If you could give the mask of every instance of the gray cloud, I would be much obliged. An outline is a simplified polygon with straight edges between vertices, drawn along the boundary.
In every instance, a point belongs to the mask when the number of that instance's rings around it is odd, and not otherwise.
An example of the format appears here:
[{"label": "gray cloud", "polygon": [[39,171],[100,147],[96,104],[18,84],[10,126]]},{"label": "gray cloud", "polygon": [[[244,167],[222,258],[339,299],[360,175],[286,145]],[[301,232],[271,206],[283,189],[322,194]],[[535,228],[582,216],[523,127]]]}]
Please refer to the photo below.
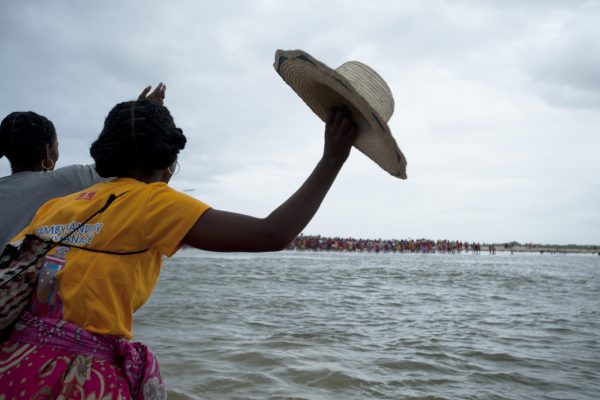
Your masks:
[{"label": "gray cloud", "polygon": [[540,27],[540,33],[545,33],[524,56],[529,64],[530,76],[537,91],[543,99],[552,105],[566,107],[597,108],[600,104],[600,76],[598,72],[600,68],[600,36],[598,32],[600,24],[600,2],[588,2],[576,8],[565,10],[561,17],[548,21]]},{"label": "gray cloud", "polygon": [[[307,233],[380,237],[418,237],[586,243],[600,238],[597,206],[600,196],[597,175],[600,165],[594,150],[600,143],[596,132],[600,122],[599,104],[598,51],[600,34],[597,2],[477,1],[398,2],[232,1],[220,2],[85,2],[7,2],[0,17],[0,49],[3,53],[0,106],[2,115],[17,109],[32,109],[48,116],[58,128],[61,147],[60,165],[91,162],[86,149],[101,129],[104,116],[116,102],[133,98],[147,83],[167,82],[167,104],[188,137],[188,145],[181,156],[182,172],[171,183],[216,207],[265,216],[298,187],[318,159],[322,148],[323,125],[272,69],[275,48],[303,48],[333,68],[352,58],[371,64],[387,81],[395,95],[396,110],[389,124],[409,162],[409,180],[403,183],[387,175],[360,153],[354,152]],[[8,163],[0,159],[0,175],[8,174]]]}]

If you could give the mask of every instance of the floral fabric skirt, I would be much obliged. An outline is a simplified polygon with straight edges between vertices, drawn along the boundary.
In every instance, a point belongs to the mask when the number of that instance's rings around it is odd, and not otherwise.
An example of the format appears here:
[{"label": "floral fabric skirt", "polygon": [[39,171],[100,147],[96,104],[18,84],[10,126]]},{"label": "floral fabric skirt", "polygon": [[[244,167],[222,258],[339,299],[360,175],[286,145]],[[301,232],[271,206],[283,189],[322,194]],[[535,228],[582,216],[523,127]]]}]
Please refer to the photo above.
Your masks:
[{"label": "floral fabric skirt", "polygon": [[76,355],[55,347],[16,342],[9,340],[0,347],[0,400],[14,399],[83,399],[105,400],[132,399],[128,385],[119,368],[104,360],[96,359],[92,356]]},{"label": "floral fabric skirt", "polygon": [[142,343],[132,343],[120,338],[93,334],[63,320],[41,318],[25,312],[13,330],[9,340],[0,345],[0,400],[19,399],[79,399],[83,400],[118,399],[166,399],[166,392],[156,358]]}]

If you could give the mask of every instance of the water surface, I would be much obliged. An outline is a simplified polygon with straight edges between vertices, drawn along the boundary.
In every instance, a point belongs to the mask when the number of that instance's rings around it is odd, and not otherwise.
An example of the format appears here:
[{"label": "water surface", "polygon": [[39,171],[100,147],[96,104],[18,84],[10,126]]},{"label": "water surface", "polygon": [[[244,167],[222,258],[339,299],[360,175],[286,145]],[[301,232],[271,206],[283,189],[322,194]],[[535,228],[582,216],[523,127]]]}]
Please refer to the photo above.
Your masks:
[{"label": "water surface", "polygon": [[219,254],[187,249],[167,261],[153,297],[136,316],[134,334],[151,347],[157,355],[169,389],[169,398],[177,399],[600,399],[600,257],[591,255],[488,254],[396,254],[304,252],[285,252],[262,254]]}]

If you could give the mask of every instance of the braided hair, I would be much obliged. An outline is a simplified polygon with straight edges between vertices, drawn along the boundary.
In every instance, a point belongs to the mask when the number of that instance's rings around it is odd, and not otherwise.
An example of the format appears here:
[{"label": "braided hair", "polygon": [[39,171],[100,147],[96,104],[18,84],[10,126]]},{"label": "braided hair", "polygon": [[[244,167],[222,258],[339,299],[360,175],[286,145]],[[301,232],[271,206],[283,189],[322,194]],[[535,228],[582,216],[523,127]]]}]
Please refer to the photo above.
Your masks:
[{"label": "braided hair", "polygon": [[1,121],[0,128],[0,158],[6,156],[9,160],[12,166],[17,165],[32,168],[39,164],[46,156],[46,145],[50,145],[57,140],[55,128],[51,121],[45,117],[34,112],[29,111],[27,112],[12,112]]},{"label": "braided hair", "polygon": [[181,129],[177,128],[167,108],[155,102],[148,100],[121,102],[111,110],[105,120],[103,129],[98,138],[91,146],[90,153],[95,162],[96,170],[101,177],[113,177],[123,176],[135,169],[151,172],[156,169],[165,169],[175,161],[180,150],[185,147],[186,139]]}]

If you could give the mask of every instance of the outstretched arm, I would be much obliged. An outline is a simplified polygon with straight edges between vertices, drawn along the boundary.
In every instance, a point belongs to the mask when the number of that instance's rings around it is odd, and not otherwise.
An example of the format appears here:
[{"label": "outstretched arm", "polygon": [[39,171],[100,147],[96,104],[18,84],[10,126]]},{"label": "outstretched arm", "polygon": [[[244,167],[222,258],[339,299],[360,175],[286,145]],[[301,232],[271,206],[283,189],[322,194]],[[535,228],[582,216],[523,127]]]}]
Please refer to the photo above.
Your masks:
[{"label": "outstretched arm", "polygon": [[303,230],[315,214],[348,156],[357,133],[357,127],[346,109],[333,109],[328,112],[325,133],[325,143],[323,156],[311,174],[299,189],[287,200],[265,218],[260,218],[214,209],[207,210],[198,220],[184,239],[184,243],[197,248],[213,251],[271,251],[283,249]]}]

